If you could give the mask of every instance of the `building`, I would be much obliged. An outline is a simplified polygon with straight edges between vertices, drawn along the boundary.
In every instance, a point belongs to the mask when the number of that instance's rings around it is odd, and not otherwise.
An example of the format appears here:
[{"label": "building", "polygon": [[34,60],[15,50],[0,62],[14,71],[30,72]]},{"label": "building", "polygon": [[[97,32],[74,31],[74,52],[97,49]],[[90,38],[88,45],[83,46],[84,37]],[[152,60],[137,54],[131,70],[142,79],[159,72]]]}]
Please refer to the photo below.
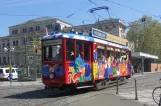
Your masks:
[{"label": "building", "polygon": [[119,19],[107,19],[105,20],[104,20],[97,22],[93,24],[88,24],[84,25],[74,26],[66,28],[65,27],[65,31],[69,31],[73,29],[75,31],[79,33],[89,34],[90,33],[92,28],[94,28],[99,29],[103,31],[119,37],[124,38],[126,37],[126,31],[125,33],[126,27],[126,26],[124,22]]},{"label": "building", "polygon": [[0,65],[6,65],[9,61],[9,54],[5,52],[3,48],[10,45],[9,44],[8,41],[9,43],[9,36],[3,36],[5,37],[0,37]]},{"label": "building", "polygon": [[[40,37],[43,37],[41,36],[46,35],[46,28],[47,26],[48,30],[49,33],[54,31],[55,29],[60,30],[58,29],[62,30],[65,27],[70,27],[73,25],[69,23],[56,18],[46,17],[42,17],[44,18],[39,18],[33,19],[23,23],[12,26],[9,27],[9,35],[0,38],[0,65],[8,65],[10,60],[12,65],[16,65],[17,66],[21,65],[23,66],[27,64],[32,64],[35,62],[33,56],[37,56],[38,61],[35,63],[41,64],[41,60],[40,43]],[[11,51],[4,51],[4,47],[9,48],[7,49]],[[38,51],[37,49],[39,49],[39,53]]]}]

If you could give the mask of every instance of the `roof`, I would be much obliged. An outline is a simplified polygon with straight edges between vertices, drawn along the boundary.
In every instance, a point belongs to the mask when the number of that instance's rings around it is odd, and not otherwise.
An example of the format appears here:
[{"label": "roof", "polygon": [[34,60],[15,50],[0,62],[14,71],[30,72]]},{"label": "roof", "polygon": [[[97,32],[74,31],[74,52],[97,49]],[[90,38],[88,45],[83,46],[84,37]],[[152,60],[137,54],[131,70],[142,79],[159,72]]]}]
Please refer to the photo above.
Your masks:
[{"label": "roof", "polygon": [[11,27],[27,24],[30,23],[37,23],[42,21],[53,20],[58,20],[62,22],[66,23],[70,25],[73,25],[69,23],[56,18],[48,17],[40,17],[42,18],[38,18],[32,19],[27,21],[13,26],[8,26]]},{"label": "roof", "polygon": [[132,57],[139,58],[144,57],[145,58],[158,59],[158,56],[153,55],[151,54],[140,52],[132,52]]},{"label": "roof", "polygon": [[45,36],[41,39],[44,40],[56,38],[66,38],[75,39],[89,41],[93,42],[100,43],[108,45],[117,47],[123,49],[127,49],[128,50],[130,49],[126,46],[121,45],[114,43],[104,40],[96,38],[90,36],[77,34],[69,33],[60,33],[56,34]]}]

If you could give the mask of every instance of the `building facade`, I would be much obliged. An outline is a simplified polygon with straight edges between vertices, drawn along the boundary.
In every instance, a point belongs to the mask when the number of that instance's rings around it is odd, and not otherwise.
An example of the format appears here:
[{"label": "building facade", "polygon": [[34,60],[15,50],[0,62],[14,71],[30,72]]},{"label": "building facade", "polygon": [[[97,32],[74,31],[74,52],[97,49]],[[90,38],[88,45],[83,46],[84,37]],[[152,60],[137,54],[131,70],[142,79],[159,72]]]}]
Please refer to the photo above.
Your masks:
[{"label": "building facade", "polygon": [[89,34],[90,33],[92,28],[95,28],[111,34],[119,37],[124,38],[126,37],[126,31],[125,33],[126,27],[126,26],[124,22],[118,19],[108,19],[104,20],[97,22],[93,24],[88,24],[84,25],[74,26],[66,28],[65,27],[65,31],[69,31],[73,29],[75,31],[79,33]]},{"label": "building facade", "polygon": [[[29,51],[33,51],[31,49],[31,42],[33,46],[32,47],[36,48],[38,45],[38,43],[36,42],[40,41],[40,37],[41,37],[44,35],[46,35],[46,28],[47,26],[48,30],[49,33],[54,31],[56,27],[62,29],[65,27],[71,27],[72,25],[68,23],[58,19],[49,17],[42,17],[44,18],[39,18],[30,20],[26,22],[17,25],[11,26],[9,28],[9,35],[0,38],[0,65],[5,65],[9,64],[9,60],[11,60],[11,64],[14,65],[22,65],[26,64],[27,60],[30,64],[30,59],[32,59],[33,58],[27,54],[29,54]],[[4,47],[9,48],[7,49],[11,51],[4,51]],[[34,44],[32,43],[35,42]],[[27,56],[28,55],[28,58]]]}]

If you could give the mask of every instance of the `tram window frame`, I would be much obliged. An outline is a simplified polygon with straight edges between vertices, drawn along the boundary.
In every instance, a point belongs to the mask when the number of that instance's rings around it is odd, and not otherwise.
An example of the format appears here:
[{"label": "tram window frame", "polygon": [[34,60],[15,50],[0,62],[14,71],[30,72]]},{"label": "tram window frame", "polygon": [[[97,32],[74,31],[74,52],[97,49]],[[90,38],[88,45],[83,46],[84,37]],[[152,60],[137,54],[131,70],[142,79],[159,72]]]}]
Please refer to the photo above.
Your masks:
[{"label": "tram window frame", "polygon": [[[90,61],[90,57],[91,55],[90,55],[90,50],[91,50],[91,43],[90,42],[86,42],[84,41],[84,61]],[[86,47],[88,47],[86,52]],[[87,53],[86,53],[87,52]]]},{"label": "tram window frame", "polygon": [[[53,39],[51,40],[47,40],[43,41],[43,61],[57,61],[62,62],[63,58],[62,59],[63,55],[62,40],[63,39]],[[57,49],[56,51],[55,53],[55,49]],[[55,55],[52,54],[56,53],[55,54]],[[60,57],[59,59],[57,58]],[[48,51],[47,49],[48,47]]]},{"label": "tram window frame", "polygon": [[[75,59],[75,40],[73,39],[66,39],[66,53],[65,51],[66,55],[66,61],[74,61]],[[69,44],[68,41],[71,42],[73,43],[71,44]],[[73,47],[71,47],[72,44]],[[70,46],[67,46],[68,45]],[[69,51],[69,49],[70,49],[70,50]]]},{"label": "tram window frame", "polygon": [[[106,45],[101,44],[97,44],[97,50],[98,56],[97,61],[99,61],[99,56],[101,51],[102,53],[103,57],[104,56],[106,62],[107,58],[106,60]],[[99,53],[99,51],[100,51],[100,52]],[[101,60],[100,59],[100,61],[101,61]]]},{"label": "tram window frame", "polygon": [[106,47],[106,51],[107,49],[106,56],[108,57],[106,57],[108,61],[110,54],[111,54],[114,60],[115,58],[115,51],[113,47],[107,46]]},{"label": "tram window frame", "polygon": [[[120,60],[121,56],[122,56],[121,51],[120,49],[116,48],[115,49],[115,58],[116,60]],[[119,52],[119,56],[117,56],[118,54]]]},{"label": "tram window frame", "polygon": [[80,57],[79,56],[83,59],[85,58],[83,58],[84,56],[84,50],[83,52],[84,46],[84,42],[80,40],[76,40],[76,51],[75,49],[76,53],[76,58]]}]

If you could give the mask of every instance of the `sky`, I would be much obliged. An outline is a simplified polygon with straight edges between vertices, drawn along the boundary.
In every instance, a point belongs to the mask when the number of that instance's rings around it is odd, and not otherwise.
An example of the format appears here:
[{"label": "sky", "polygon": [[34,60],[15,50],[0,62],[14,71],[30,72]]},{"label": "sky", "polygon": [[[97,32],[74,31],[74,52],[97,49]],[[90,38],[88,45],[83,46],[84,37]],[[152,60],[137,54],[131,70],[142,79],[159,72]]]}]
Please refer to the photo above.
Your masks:
[{"label": "sky", "polygon": [[[111,17],[112,18],[118,18],[125,21],[125,22],[128,26],[128,23],[136,20],[142,17],[146,13],[149,15],[153,17],[153,19],[161,20],[158,16],[161,16],[161,11],[160,13],[161,8],[160,3],[161,5],[161,0],[89,0],[39,0],[0,0],[0,29],[0,36],[4,36],[8,35],[8,27],[11,26],[25,22],[32,19],[49,16],[55,18],[57,18],[72,24],[73,25],[82,25],[82,20],[86,24],[92,24],[96,22],[96,20],[93,14],[89,12],[90,9],[102,6],[106,6],[110,8],[109,9],[110,17],[108,13],[108,12],[104,10],[99,10],[95,12],[100,15],[101,16],[99,16],[95,14],[96,18],[100,20],[106,19]],[[68,18],[66,17],[70,15],[72,15]],[[140,11],[132,10],[136,9]],[[126,8],[129,7],[131,8]],[[129,9],[132,8],[134,9]]]}]

